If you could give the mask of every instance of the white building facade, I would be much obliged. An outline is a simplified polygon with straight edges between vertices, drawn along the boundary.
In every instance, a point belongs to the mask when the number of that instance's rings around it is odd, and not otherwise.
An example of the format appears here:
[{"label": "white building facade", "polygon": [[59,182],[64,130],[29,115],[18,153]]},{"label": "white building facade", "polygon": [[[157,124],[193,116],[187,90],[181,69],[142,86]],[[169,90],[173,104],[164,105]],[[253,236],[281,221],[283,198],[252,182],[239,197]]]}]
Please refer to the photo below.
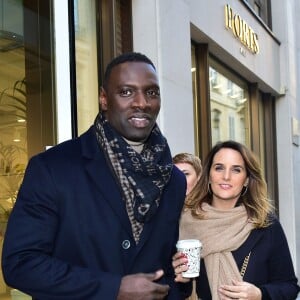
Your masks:
[{"label": "white building facade", "polygon": [[[23,171],[29,158],[36,153],[65,140],[79,135],[89,127],[98,112],[98,91],[106,64],[117,54],[131,50],[144,53],[151,58],[157,68],[161,85],[162,106],[158,122],[171,147],[172,153],[187,152],[195,153],[203,159],[213,144],[219,140],[234,139],[244,143],[259,156],[264,170],[270,193],[288,240],[298,278],[300,278],[300,71],[300,0],[122,0],[0,0],[0,92],[0,147],[11,146],[25,154],[7,167],[5,159],[0,154],[0,184],[18,165],[20,175]],[[0,188],[0,203],[7,212],[14,203],[10,192]],[[0,277],[0,297],[9,291]],[[19,102],[16,106],[12,94],[16,90]],[[4,216],[0,215],[0,222],[5,223]]]}]

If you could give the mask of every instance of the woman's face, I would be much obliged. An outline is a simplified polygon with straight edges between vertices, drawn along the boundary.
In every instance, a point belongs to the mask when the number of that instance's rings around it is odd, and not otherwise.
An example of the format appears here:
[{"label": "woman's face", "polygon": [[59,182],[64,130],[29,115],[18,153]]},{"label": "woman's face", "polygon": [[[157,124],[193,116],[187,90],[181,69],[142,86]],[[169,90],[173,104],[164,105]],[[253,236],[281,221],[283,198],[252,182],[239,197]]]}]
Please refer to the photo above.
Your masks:
[{"label": "woman's face", "polygon": [[212,206],[222,209],[228,209],[233,208],[238,200],[243,189],[243,186],[248,184],[248,179],[244,161],[241,155],[238,151],[228,148],[223,148],[217,152],[214,157],[209,176],[211,190],[213,195]]},{"label": "woman's face", "polygon": [[191,164],[187,163],[176,163],[175,165],[185,174],[187,183],[186,195],[188,195],[190,192],[194,187],[199,179],[200,175],[197,176],[196,172],[194,168]]}]

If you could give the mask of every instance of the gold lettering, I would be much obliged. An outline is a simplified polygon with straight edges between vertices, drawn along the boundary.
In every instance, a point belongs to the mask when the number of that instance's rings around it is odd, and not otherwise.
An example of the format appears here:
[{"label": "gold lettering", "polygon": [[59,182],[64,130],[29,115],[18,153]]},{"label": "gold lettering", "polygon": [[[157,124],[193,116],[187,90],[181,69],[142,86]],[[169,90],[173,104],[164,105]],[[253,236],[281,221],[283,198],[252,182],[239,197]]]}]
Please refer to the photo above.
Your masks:
[{"label": "gold lettering", "polygon": [[254,32],[250,26],[249,27],[249,39],[250,37],[249,45],[250,49],[254,52],[253,50],[254,48]]},{"label": "gold lettering", "polygon": [[232,10],[229,5],[225,5],[225,16],[226,28],[228,29],[232,29],[232,14],[233,14]]},{"label": "gold lettering", "polygon": [[234,31],[234,35],[238,37],[241,41],[242,30],[241,27],[242,27],[241,23],[241,19],[239,15],[237,14],[233,16],[233,21],[234,27],[233,25]]},{"label": "gold lettering", "polygon": [[258,36],[253,30],[238,14],[234,13],[231,7],[227,4],[226,6],[225,4],[225,24],[226,28],[231,30],[234,36],[238,38],[242,44],[246,46],[250,51],[256,54],[259,53],[259,49]]},{"label": "gold lettering", "polygon": [[249,48],[251,48],[250,45],[250,35],[249,28],[250,28],[247,23],[243,20],[242,23],[243,21],[243,38],[242,40],[244,44],[245,45]]},{"label": "gold lettering", "polygon": [[257,55],[258,54],[260,50],[258,40],[258,36],[255,32],[253,35],[254,46],[253,49],[254,47],[254,51]]}]

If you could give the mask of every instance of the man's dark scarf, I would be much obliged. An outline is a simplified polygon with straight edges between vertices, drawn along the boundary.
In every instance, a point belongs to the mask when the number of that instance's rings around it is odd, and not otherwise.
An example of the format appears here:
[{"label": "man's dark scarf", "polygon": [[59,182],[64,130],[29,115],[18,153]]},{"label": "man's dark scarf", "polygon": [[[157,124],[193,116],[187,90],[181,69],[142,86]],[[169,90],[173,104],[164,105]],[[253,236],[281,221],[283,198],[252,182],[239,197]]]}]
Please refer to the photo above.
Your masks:
[{"label": "man's dark scarf", "polygon": [[158,126],[155,125],[140,154],[133,149],[110,125],[103,114],[99,113],[95,120],[96,135],[100,146],[103,150],[109,163],[112,167],[122,191],[123,196],[126,203],[127,212],[131,223],[134,238],[137,244],[143,229],[143,224],[151,219],[159,207],[161,195],[165,186],[169,181],[173,165],[172,158],[169,147],[165,138],[161,133]]}]

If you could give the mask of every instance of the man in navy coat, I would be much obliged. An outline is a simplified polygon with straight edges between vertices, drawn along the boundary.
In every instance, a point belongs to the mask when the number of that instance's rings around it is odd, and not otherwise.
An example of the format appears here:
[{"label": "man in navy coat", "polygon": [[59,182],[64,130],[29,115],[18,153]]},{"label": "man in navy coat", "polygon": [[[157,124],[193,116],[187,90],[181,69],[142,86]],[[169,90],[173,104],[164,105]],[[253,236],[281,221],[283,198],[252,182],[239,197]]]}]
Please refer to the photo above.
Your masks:
[{"label": "man in navy coat", "polygon": [[78,138],[60,144],[31,158],[14,208],[8,223],[3,249],[2,266],[4,277],[7,284],[24,292],[39,300],[94,300],[181,299],[175,282],[171,261],[178,235],[178,224],[185,196],[186,183],[184,176],[172,163],[172,157],[166,140],[155,123],[160,109],[160,90],[155,68],[150,59],[140,53],[128,53],[116,58],[108,65],[100,93],[101,110],[91,128]]}]

